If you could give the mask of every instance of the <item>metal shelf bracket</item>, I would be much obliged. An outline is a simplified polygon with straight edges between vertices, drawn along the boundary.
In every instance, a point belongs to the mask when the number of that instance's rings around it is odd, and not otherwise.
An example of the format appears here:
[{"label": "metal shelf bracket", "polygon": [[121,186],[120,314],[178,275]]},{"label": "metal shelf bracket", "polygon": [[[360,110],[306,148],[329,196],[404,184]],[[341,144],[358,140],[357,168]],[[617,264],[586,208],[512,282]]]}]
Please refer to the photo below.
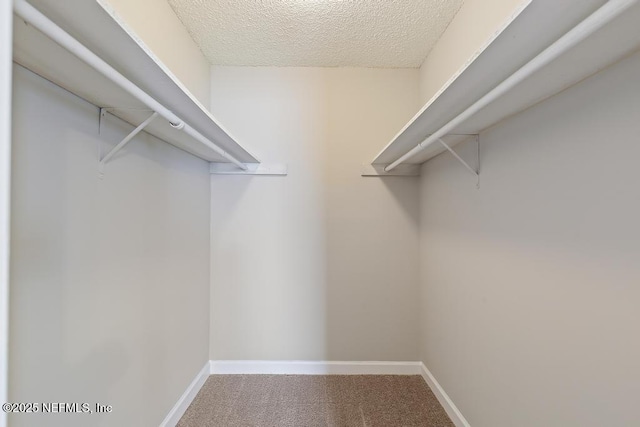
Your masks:
[{"label": "metal shelf bracket", "polygon": [[477,180],[476,185],[478,189],[480,185],[480,150],[479,135],[475,135],[475,140],[477,148],[476,153],[476,163],[477,167],[475,168],[472,167],[446,143],[439,137],[437,141],[441,144],[469,171],[476,176]]},{"label": "metal shelf bracket", "polygon": [[[120,150],[157,117],[160,114],[157,112],[153,112],[146,120],[139,125],[132,131],[123,139],[110,151],[109,151],[103,158],[99,152],[100,157],[99,164],[99,174],[101,179],[104,175],[104,168],[107,162]],[[106,111],[106,108],[100,108],[100,121],[99,125],[101,129],[102,119]]]}]

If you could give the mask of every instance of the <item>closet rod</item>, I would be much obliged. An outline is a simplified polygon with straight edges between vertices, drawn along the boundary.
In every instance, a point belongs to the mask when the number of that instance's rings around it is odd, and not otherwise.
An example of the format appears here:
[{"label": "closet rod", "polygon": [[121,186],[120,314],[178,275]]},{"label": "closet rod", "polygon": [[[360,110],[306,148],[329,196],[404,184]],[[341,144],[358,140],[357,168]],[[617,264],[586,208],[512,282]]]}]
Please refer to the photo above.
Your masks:
[{"label": "closet rod", "polygon": [[184,130],[183,131],[243,170],[248,170],[247,166],[186,123],[169,110],[121,74],[98,56],[75,39],[24,0],[14,0],[14,10],[17,15],[61,46],[105,76],[141,102],[167,120],[173,128]]},{"label": "closet rod", "polygon": [[638,2],[638,0],[610,0],[597,10],[523,66],[470,106],[397,160],[385,167],[384,170],[388,172],[425,149],[445,135],[449,133],[466,120],[537,71],[585,39],[621,14],[626,10]]}]

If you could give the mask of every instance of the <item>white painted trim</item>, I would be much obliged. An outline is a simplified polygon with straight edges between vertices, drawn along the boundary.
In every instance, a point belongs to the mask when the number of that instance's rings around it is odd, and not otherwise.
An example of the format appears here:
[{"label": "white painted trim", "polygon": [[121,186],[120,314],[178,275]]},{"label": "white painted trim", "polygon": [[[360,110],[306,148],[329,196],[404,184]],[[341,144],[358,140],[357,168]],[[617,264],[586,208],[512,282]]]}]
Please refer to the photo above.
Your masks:
[{"label": "white painted trim", "polygon": [[456,406],[438,382],[424,364],[420,362],[421,367],[420,372],[423,378],[427,383],[445,410],[456,427],[470,427],[470,425]]},{"label": "white painted trim", "polygon": [[422,362],[370,361],[256,361],[212,360],[207,362],[160,425],[160,427],[174,427],[183,415],[205,382],[209,375],[232,374],[273,374],[306,375],[421,375],[433,392],[453,422],[458,427],[470,427],[470,425],[435,378]]},{"label": "white painted trim", "polygon": [[211,360],[211,374],[285,374],[308,375],[420,375],[421,362],[357,361],[247,361],[223,360],[215,361]]},{"label": "white painted trim", "polygon": [[[8,390],[8,371],[9,346],[8,342],[9,330],[9,302],[10,216],[11,149],[12,57],[12,25],[13,21],[12,0],[0,2],[0,403],[9,401]],[[3,410],[0,414],[0,426],[7,426],[7,416]]]},{"label": "white painted trim", "polygon": [[175,427],[206,381],[210,374],[210,362],[207,362],[188,387],[171,410],[170,411],[160,425],[160,427]]}]

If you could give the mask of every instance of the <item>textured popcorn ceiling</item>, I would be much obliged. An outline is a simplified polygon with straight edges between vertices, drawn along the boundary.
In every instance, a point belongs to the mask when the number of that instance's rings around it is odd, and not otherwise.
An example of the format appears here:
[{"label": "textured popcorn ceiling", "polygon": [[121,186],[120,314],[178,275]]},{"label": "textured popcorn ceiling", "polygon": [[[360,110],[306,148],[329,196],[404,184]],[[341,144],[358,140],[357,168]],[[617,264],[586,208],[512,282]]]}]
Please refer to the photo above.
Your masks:
[{"label": "textured popcorn ceiling", "polygon": [[424,59],[462,4],[464,0],[167,0],[210,62],[215,65],[264,66],[321,66],[386,67],[419,67]]}]

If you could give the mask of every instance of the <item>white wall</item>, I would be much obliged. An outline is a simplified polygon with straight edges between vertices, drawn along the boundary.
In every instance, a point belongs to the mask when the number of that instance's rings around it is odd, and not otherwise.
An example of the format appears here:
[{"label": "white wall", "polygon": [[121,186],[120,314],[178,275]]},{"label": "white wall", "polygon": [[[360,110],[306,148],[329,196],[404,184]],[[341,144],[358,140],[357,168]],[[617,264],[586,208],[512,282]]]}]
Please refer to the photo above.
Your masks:
[{"label": "white wall", "polygon": [[414,360],[418,357],[417,338],[418,228],[418,181],[414,178],[361,178],[360,165],[369,162],[418,109],[418,70],[214,67],[212,73],[212,111],[236,137],[251,144],[264,162],[286,162],[290,168],[288,177],[260,177],[212,176],[212,248],[211,355],[212,359]]},{"label": "white wall", "polygon": [[531,0],[466,0],[421,66],[420,71],[420,99],[422,105],[431,99],[449,79],[466,65],[488,41],[510,21],[510,17],[523,9]]},{"label": "white wall", "polygon": [[[12,1],[3,1],[0,5],[0,402],[7,402],[8,350],[8,322],[9,258],[10,184],[11,154],[11,94],[12,54],[12,20],[13,16]],[[0,412],[0,426],[4,426],[6,422],[6,413]]]},{"label": "white wall", "polygon": [[96,0],[110,7],[115,11],[147,46],[168,68],[198,100],[207,109],[210,103],[210,65],[184,26],[166,0]]},{"label": "white wall", "polygon": [[107,165],[104,180],[98,179],[97,144],[101,140],[113,145],[132,128],[110,118],[98,136],[98,109],[16,65],[14,91],[12,216],[10,402],[87,402],[113,405],[113,413],[106,415],[15,415],[10,426],[150,426],[159,424],[208,359],[209,239],[209,181],[207,163],[142,133]]},{"label": "white wall", "polygon": [[[640,426],[637,398],[640,394],[640,341],[640,243],[640,203],[637,168],[640,130],[640,53],[612,68],[481,134],[481,189],[476,191],[475,180],[447,153],[425,164],[421,181],[421,259],[422,359],[473,427],[543,426]],[[466,156],[473,147],[460,147]]]}]

